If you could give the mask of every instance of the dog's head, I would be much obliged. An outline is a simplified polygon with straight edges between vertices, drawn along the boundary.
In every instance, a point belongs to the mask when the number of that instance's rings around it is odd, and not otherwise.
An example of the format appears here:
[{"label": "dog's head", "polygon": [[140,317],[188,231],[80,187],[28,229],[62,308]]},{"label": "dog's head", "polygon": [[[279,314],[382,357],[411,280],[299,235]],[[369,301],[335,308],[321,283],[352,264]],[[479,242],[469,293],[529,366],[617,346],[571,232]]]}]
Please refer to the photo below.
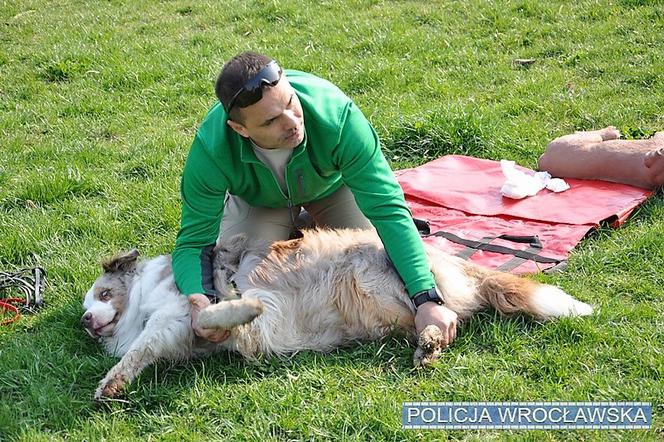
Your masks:
[{"label": "dog's head", "polygon": [[124,311],[128,300],[129,287],[135,271],[139,254],[137,250],[133,250],[127,253],[117,256],[102,264],[104,272],[94,283],[85,295],[83,306],[86,310],[81,319],[81,323],[86,330],[93,338],[108,337],[113,335],[117,323]]}]

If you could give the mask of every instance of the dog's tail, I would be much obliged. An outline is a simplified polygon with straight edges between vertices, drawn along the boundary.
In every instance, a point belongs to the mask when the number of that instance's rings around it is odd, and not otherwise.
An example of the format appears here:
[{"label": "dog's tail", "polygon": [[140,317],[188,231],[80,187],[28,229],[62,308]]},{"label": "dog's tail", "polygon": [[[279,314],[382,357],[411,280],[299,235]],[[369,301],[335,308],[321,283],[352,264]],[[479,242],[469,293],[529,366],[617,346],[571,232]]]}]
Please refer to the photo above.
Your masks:
[{"label": "dog's tail", "polygon": [[564,291],[557,287],[507,273],[493,272],[483,279],[479,286],[479,295],[494,308],[504,315],[520,312],[525,312],[539,319],[545,320],[568,316],[583,316],[590,315],[593,311],[591,306],[575,299]]},{"label": "dog's tail", "polygon": [[591,306],[577,300],[557,287],[507,273],[491,270],[449,255],[429,251],[436,282],[444,297],[446,306],[456,312],[461,319],[470,317],[473,313],[488,307],[492,307],[502,314],[508,315],[520,312],[527,313],[539,319],[544,320],[568,316],[581,316],[590,315],[593,310]]}]

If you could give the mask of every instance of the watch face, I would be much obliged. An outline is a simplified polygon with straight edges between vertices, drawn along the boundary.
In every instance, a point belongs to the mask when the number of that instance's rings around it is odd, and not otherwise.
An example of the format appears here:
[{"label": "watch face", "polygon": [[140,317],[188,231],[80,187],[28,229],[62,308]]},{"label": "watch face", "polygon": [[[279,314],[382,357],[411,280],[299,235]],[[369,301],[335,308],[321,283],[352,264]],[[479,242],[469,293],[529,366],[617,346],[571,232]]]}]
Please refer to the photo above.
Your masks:
[{"label": "watch face", "polygon": [[426,297],[423,302],[434,302],[440,305],[444,304],[443,303],[443,300],[435,286],[433,288],[427,291],[426,293]]}]

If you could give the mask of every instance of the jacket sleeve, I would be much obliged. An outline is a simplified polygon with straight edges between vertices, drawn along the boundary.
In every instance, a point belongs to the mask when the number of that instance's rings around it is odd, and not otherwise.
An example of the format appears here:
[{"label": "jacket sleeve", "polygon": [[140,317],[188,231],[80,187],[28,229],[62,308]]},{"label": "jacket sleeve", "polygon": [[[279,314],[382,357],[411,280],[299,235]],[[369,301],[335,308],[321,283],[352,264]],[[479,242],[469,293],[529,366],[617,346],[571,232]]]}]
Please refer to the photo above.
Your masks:
[{"label": "jacket sleeve", "polygon": [[344,183],[350,188],[360,209],[375,227],[391,260],[404,283],[411,297],[421,291],[434,287],[434,281],[424,249],[422,241],[412,220],[410,211],[406,205],[403,192],[381,150],[378,137],[371,125],[358,108],[351,101],[345,109],[345,116],[339,142],[333,154],[333,160],[341,172]]},{"label": "jacket sleeve", "polygon": [[176,285],[185,296],[195,293],[210,293],[212,289],[209,271],[204,271],[209,263],[210,250],[214,245],[219,234],[220,222],[222,218],[227,187],[227,181],[215,164],[203,142],[197,134],[192,145],[182,174],[180,191],[182,203],[181,224],[172,256],[172,263]]}]

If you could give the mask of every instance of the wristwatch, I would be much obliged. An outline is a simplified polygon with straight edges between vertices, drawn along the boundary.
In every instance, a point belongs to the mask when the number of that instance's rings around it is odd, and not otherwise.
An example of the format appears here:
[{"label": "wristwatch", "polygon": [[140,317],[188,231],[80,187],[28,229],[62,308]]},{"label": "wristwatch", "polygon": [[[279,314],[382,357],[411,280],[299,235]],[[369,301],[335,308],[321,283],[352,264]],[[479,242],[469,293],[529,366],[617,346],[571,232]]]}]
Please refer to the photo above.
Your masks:
[{"label": "wristwatch", "polygon": [[413,297],[411,299],[416,310],[424,303],[429,302],[434,302],[439,305],[443,305],[444,301],[440,295],[436,287],[435,286],[428,290],[419,292]]}]

